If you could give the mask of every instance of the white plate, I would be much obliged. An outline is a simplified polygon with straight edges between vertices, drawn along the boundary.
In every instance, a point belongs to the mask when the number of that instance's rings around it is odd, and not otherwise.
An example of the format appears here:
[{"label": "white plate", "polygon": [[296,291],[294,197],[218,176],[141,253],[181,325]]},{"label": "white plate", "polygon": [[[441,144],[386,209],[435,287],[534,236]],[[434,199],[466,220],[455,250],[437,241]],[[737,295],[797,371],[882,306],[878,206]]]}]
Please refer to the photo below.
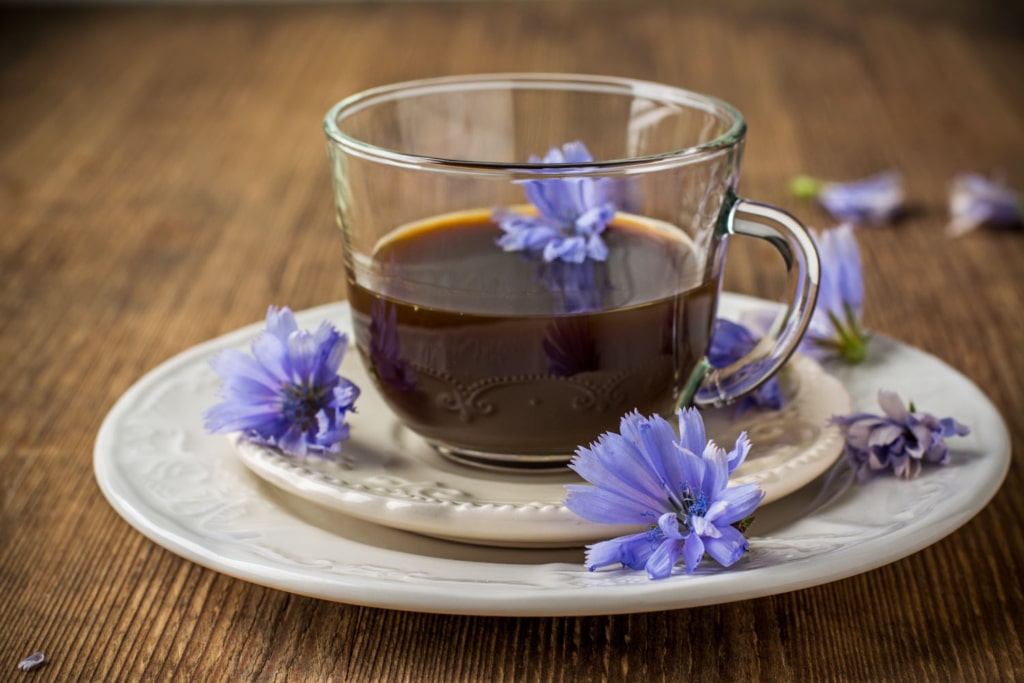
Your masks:
[{"label": "white plate", "polygon": [[[271,587],[326,599],[381,607],[448,613],[507,615],[577,615],[653,611],[740,600],[808,587],[863,572],[906,556],[946,536],[975,515],[996,492],[1009,466],[1010,448],[1006,425],[985,395],[962,375],[932,356],[876,334],[862,366],[836,368],[834,372],[853,397],[855,408],[878,412],[874,397],[879,387],[893,389],[928,412],[955,417],[973,428],[970,437],[951,439],[951,465],[927,470],[912,482],[883,477],[865,486],[854,486],[834,496],[821,496],[821,479],[775,503],[759,508],[748,555],[727,571],[706,560],[694,575],[677,574],[660,581],[648,581],[643,573],[624,570],[585,571],[582,549],[540,550],[488,548],[430,538],[369,523],[296,497],[264,482],[247,470],[224,438],[205,434],[200,411],[215,400],[216,378],[207,366],[208,358],[227,345],[243,345],[262,325],[255,325],[183,352],[146,375],[123,395],[105,419],[96,442],[94,465],[99,485],[114,508],[134,527],[165,548],[214,570]],[[338,316],[338,304],[303,312],[299,324]],[[724,314],[764,302],[725,295],[721,307]]]},{"label": "white plate", "polygon": [[[517,473],[486,471],[447,460],[397,420],[376,390],[356,353],[349,353],[340,372],[363,389],[351,420],[351,439],[343,444],[344,456],[339,462],[316,458],[298,459],[246,440],[232,439],[243,462],[266,481],[288,492],[364,520],[390,527],[464,542],[515,547],[568,547],[637,531],[634,526],[611,527],[581,519],[562,505],[565,484],[583,481],[566,468],[556,473]],[[788,401],[782,410],[737,412],[732,407],[706,413],[707,432],[721,445],[730,448],[742,431],[747,431],[753,445],[749,457],[732,478],[735,485],[758,482],[766,493],[765,503],[779,499],[818,477],[835,461],[843,448],[840,429],[826,424],[832,415],[849,413],[852,401],[842,385],[808,357],[795,357],[782,377]],[[341,331],[351,332],[347,306],[341,305],[327,313]],[[190,405],[203,405],[210,393],[190,399]],[[194,371],[205,372],[200,363]]]}]

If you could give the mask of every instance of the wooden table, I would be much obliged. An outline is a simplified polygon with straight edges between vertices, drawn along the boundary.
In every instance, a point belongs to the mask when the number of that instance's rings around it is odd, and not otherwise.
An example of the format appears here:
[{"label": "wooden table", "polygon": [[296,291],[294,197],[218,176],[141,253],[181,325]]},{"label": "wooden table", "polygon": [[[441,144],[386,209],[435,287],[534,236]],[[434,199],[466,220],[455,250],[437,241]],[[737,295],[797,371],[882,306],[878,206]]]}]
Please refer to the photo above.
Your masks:
[{"label": "wooden table", "polygon": [[[0,12],[0,509],[0,679],[41,681],[398,680],[422,681],[707,680],[1007,680],[1024,678],[1024,548],[1021,455],[1024,449],[1024,232],[984,229],[955,241],[945,237],[947,185],[957,171],[1004,172],[1011,185],[1024,189],[1024,50],[1021,9],[995,2],[843,2],[723,0],[703,3],[662,2],[384,3],[297,6],[5,9]],[[301,597],[227,577],[174,555],[132,530],[105,501],[92,475],[92,449],[100,423],[117,398],[147,371],[186,348],[261,318],[269,302],[303,308],[345,297],[320,121],[330,103],[363,87],[431,75],[512,70],[603,72],[661,81],[717,95],[744,111],[750,127],[743,179],[745,195],[785,207],[818,227],[830,223],[824,212],[787,196],[787,181],[798,172],[851,180],[888,167],[903,171],[914,210],[900,225],[862,230],[870,327],[937,355],[985,389],[1011,426],[1016,465],[992,503],[959,531],[908,558],[856,577],[792,593],[705,608],[586,618],[518,618],[445,616],[367,608]],[[754,294],[771,285],[753,254],[739,250],[730,269],[729,287]],[[17,661],[40,648],[50,661],[29,675],[15,671]]]}]

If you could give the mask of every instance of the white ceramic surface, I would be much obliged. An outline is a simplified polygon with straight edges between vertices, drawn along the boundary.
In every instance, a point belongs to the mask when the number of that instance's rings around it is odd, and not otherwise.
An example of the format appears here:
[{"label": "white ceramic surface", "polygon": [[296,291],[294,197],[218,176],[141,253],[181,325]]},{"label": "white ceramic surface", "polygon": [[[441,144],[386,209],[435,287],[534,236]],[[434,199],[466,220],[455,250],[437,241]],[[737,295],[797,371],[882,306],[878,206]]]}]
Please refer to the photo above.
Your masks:
[{"label": "white ceramic surface", "polygon": [[[343,444],[344,457],[337,462],[316,458],[297,459],[243,439],[231,439],[244,463],[266,481],[288,492],[364,520],[402,530],[466,542],[517,547],[555,547],[578,546],[614,535],[637,532],[637,527],[614,527],[582,520],[562,505],[565,484],[583,481],[566,468],[560,473],[517,473],[485,471],[448,460],[399,423],[376,390],[356,354],[351,353],[340,371],[363,389],[351,422],[351,439]],[[705,416],[708,432],[722,446],[730,448],[744,430],[754,443],[749,457],[732,479],[735,485],[758,482],[766,493],[765,503],[772,502],[816,479],[836,460],[842,449],[842,437],[837,427],[827,425],[829,416],[849,413],[852,401],[842,385],[808,357],[793,358],[782,381],[788,400],[783,410],[738,412],[732,407],[709,412]],[[336,319],[340,330],[350,331],[345,310]],[[195,396],[192,404],[201,404],[206,396]],[[194,371],[205,372],[200,364]]]},{"label": "white ceramic surface", "polygon": [[[693,576],[678,573],[662,581],[649,581],[642,572],[620,570],[585,571],[582,549],[516,549],[483,547],[426,537],[362,521],[285,492],[253,475],[239,460],[229,441],[204,433],[200,412],[214,400],[217,379],[206,365],[210,357],[225,346],[243,346],[262,325],[254,325],[189,350],[157,367],[129,389],[108,413],[97,438],[93,463],[99,485],[114,508],[135,528],[168,550],[220,572],[275,588],[326,599],[389,608],[448,613],[503,615],[576,615],[654,611],[753,598],[808,587],[860,573],[904,557],[948,535],[975,515],[998,490],[1011,460],[1007,426],[985,395],[970,381],[934,357],[877,334],[873,339],[868,360],[860,366],[832,368],[853,398],[854,408],[877,411],[875,395],[879,387],[895,390],[930,413],[953,416],[972,427],[970,437],[951,439],[951,465],[927,470],[912,482],[883,477],[865,486],[842,487],[842,477],[830,480],[829,490],[822,491],[827,476],[759,510],[751,534],[750,553],[726,571],[707,559]],[[326,317],[342,324],[341,305],[330,305],[300,313],[299,323],[306,327]],[[720,307],[726,315],[764,302],[726,295]]]}]

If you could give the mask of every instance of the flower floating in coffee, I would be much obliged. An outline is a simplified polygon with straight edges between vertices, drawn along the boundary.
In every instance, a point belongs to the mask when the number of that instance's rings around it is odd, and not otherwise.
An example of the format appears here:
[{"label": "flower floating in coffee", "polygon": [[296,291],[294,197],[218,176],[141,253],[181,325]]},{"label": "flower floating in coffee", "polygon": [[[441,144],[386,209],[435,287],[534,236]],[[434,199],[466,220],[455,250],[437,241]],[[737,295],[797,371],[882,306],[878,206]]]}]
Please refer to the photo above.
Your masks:
[{"label": "flower floating in coffee", "polygon": [[[537,254],[546,262],[559,260],[571,263],[582,263],[586,260],[604,261],[608,255],[608,249],[601,235],[616,214],[616,206],[613,200],[614,185],[612,179],[585,177],[553,177],[541,180],[526,180],[521,182],[527,198],[537,213],[527,213],[509,210],[496,210],[492,217],[504,233],[497,241],[498,246],[507,251],[516,251]],[[541,159],[531,155],[530,164],[571,164],[593,162],[593,158],[583,143],[578,141],[564,144],[561,149],[554,147]]]},{"label": "flower floating in coffee", "polygon": [[928,413],[917,413],[912,403],[909,410],[895,392],[879,390],[878,401],[884,414],[857,413],[847,416],[836,416],[830,421],[840,427],[845,437],[844,453],[859,482],[868,481],[883,471],[890,470],[898,477],[908,479],[916,477],[925,463],[945,465],[949,462],[949,450],[945,442],[948,437],[969,435],[970,428],[949,417],[940,419]]},{"label": "flower floating in coffee", "polygon": [[882,224],[896,219],[903,213],[905,199],[901,175],[893,171],[886,171],[862,180],[841,183],[824,181],[808,176],[800,176],[792,181],[791,190],[798,197],[804,199],[815,199],[838,221],[859,224]]},{"label": "flower floating in coffee", "polygon": [[1011,226],[1024,224],[1024,197],[1000,182],[994,181],[977,174],[960,174],[954,179],[950,195],[949,204],[951,220],[946,230],[950,236],[958,236],[971,231],[982,225]]},{"label": "flower floating in coffee", "polygon": [[219,394],[222,402],[207,409],[204,414],[206,428],[213,433],[239,432],[250,441],[279,448],[284,452],[296,456],[337,454],[350,433],[346,418],[360,392],[357,385],[337,374],[347,347],[347,337],[325,321],[313,332],[299,329],[292,310],[270,306],[266,318],[266,329],[251,342],[252,357],[234,349],[224,350],[209,362],[222,380]]},{"label": "flower floating in coffee", "polygon": [[729,477],[745,459],[751,446],[744,432],[728,452],[707,439],[703,420],[697,409],[685,409],[678,412],[679,438],[667,421],[659,416],[645,418],[635,411],[622,417],[619,433],[605,432],[589,448],[580,447],[569,466],[594,486],[568,484],[565,506],[581,517],[600,523],[645,525],[645,530],[588,546],[585,565],[591,570],[618,564],[634,569],[646,569],[649,579],[667,578],[681,559],[687,574],[694,572],[706,553],[725,568],[736,563],[748,549],[748,542],[742,531],[765,494],[756,483],[727,487]]}]

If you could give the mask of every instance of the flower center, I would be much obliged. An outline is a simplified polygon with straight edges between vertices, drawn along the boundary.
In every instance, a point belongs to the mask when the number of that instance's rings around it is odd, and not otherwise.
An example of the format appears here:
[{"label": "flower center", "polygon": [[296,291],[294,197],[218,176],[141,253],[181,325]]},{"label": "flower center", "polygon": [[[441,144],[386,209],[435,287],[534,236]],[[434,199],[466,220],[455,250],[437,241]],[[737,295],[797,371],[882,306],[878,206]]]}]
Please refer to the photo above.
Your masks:
[{"label": "flower center", "polygon": [[692,518],[696,517],[700,517],[707,513],[709,504],[704,495],[699,493],[694,493],[690,488],[686,488],[681,491],[677,508],[677,517],[688,529],[693,530]]},{"label": "flower center", "polygon": [[283,406],[283,415],[292,423],[298,425],[305,431],[319,426],[317,415],[324,407],[324,396],[330,388],[307,384],[292,384],[283,386],[283,391],[285,398]]}]

